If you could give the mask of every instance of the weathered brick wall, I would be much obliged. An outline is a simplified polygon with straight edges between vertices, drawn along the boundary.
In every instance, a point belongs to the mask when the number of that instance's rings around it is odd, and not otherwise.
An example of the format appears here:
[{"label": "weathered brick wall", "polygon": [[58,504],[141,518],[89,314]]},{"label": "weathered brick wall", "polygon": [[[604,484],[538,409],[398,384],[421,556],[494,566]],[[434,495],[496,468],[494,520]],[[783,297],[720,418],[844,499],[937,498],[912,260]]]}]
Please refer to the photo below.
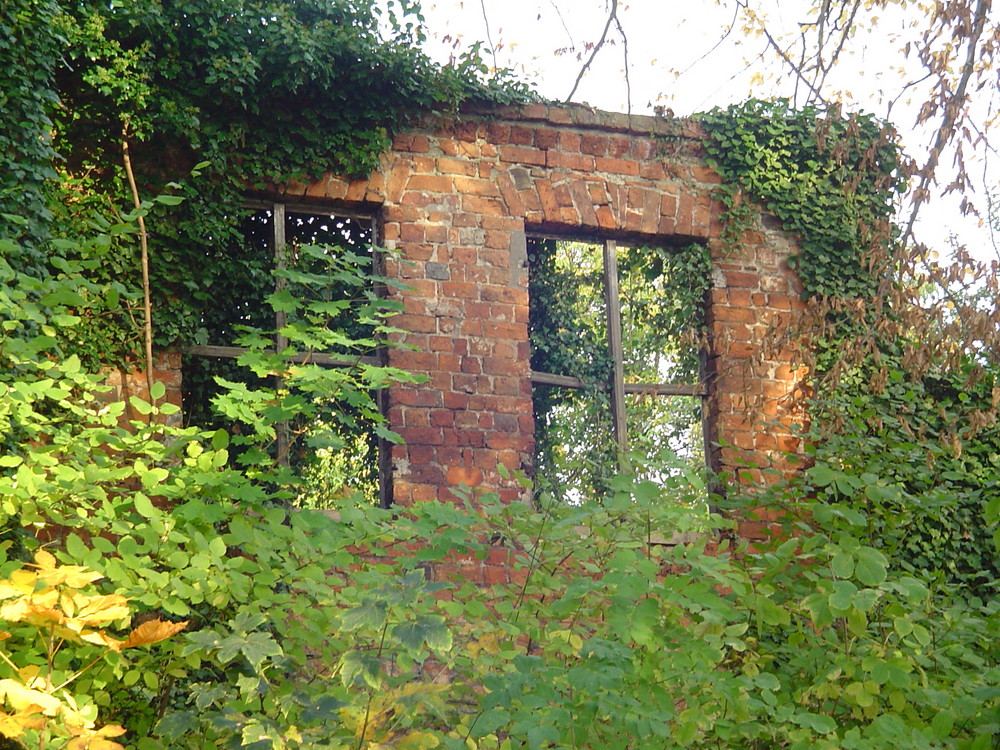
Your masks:
[{"label": "weathered brick wall", "polygon": [[[310,185],[288,185],[281,200],[359,202],[380,208],[384,244],[401,254],[386,271],[407,281],[411,289],[400,294],[406,312],[393,320],[414,350],[391,349],[390,364],[427,375],[426,384],[396,388],[390,395],[389,421],[406,441],[393,450],[394,500],[400,504],[452,496],[450,488],[462,483],[495,489],[507,500],[517,499],[521,489],[497,474],[498,462],[514,470],[529,467],[533,444],[524,233],[645,243],[705,241],[715,262],[708,308],[710,397],[707,403],[715,466],[748,482],[768,481],[768,468],[787,471],[781,452],[798,448],[789,426],[798,418],[789,406],[796,379],[794,345],[804,307],[799,282],[786,263],[794,243],[763,216],[758,230],[745,233],[740,248],[726,250],[720,241],[722,205],[712,197],[720,178],[701,159],[697,126],[654,118],[596,112],[584,107],[532,106],[434,123],[398,137],[378,173],[365,180],[346,181],[330,175]],[[752,536],[760,531],[759,522],[746,522],[742,532]]]},{"label": "weathered brick wall", "polygon": [[[508,502],[524,496],[515,481],[501,478],[496,468],[529,469],[533,446],[525,234],[534,232],[570,238],[646,243],[703,241],[715,262],[707,304],[709,394],[707,408],[713,465],[744,483],[763,483],[794,469],[784,455],[799,448],[791,426],[801,417],[795,411],[796,347],[804,310],[799,282],[786,263],[795,245],[767,216],[743,236],[740,248],[724,248],[720,240],[722,205],[712,196],[720,178],[702,162],[697,127],[690,123],[598,112],[582,107],[532,106],[432,123],[398,137],[379,170],[368,179],[349,181],[330,175],[309,185],[286,185],[277,200],[370,208],[380,217],[383,244],[400,252],[385,271],[410,285],[399,296],[406,310],[393,321],[411,349],[390,348],[389,364],[428,376],[425,384],[396,387],[389,395],[390,426],[406,440],[392,454],[394,501],[403,505],[431,498],[449,499],[459,484],[496,490]],[[157,376],[167,382],[171,401],[179,402],[179,354],[161,354]],[[146,395],[142,372],[112,376],[119,396]],[[756,537],[770,519],[751,515],[740,524],[743,536]],[[509,575],[498,562],[496,575]]]},{"label": "weathered brick wall", "polygon": [[[144,365],[137,363],[131,367],[125,367],[109,371],[103,383],[111,388],[99,396],[105,403],[125,402],[124,422],[148,420],[147,416],[139,414],[131,404],[130,399],[134,396],[146,402],[151,402]],[[152,377],[154,381],[162,383],[166,389],[165,396],[155,403],[170,403],[181,408],[181,352],[172,350],[154,352]],[[162,421],[174,425],[180,425],[182,417],[180,411],[168,416],[161,416]]]}]

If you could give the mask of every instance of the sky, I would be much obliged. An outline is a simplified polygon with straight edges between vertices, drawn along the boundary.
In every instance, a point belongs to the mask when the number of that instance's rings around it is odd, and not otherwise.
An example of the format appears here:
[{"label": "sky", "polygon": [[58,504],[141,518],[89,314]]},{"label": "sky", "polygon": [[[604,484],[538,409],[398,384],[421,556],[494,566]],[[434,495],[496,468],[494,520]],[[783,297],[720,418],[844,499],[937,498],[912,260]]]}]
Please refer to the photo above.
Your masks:
[{"label": "sky", "polygon": [[[652,114],[655,107],[664,107],[681,116],[754,97],[793,96],[797,86],[788,68],[767,51],[767,40],[748,27],[745,16],[738,16],[734,0],[620,0],[619,17],[627,44],[614,26],[571,100],[611,111]],[[599,40],[607,22],[607,0],[423,0],[428,52],[442,63],[481,40],[485,61],[514,71],[547,98],[562,101],[568,98],[593,43]],[[915,82],[925,73],[913,59],[904,58],[899,49],[925,22],[919,2],[909,2],[905,9],[891,7],[868,15],[844,48],[841,65],[827,82],[831,90],[839,92],[850,109],[867,111],[895,122],[908,152],[922,160],[934,133],[927,127],[915,126],[919,105],[926,97],[926,82]],[[986,261],[1000,257],[992,234],[980,219],[960,215],[958,195],[935,199],[922,209],[918,230],[925,242],[945,253],[952,234],[976,257]],[[776,35],[799,37],[803,0],[755,0],[750,2]],[[984,187],[1000,188],[1000,159],[984,148],[965,151],[976,188],[975,202],[985,206]],[[985,123],[1000,105],[995,87],[977,93],[978,120]],[[945,185],[951,178],[944,163],[940,181]]]}]

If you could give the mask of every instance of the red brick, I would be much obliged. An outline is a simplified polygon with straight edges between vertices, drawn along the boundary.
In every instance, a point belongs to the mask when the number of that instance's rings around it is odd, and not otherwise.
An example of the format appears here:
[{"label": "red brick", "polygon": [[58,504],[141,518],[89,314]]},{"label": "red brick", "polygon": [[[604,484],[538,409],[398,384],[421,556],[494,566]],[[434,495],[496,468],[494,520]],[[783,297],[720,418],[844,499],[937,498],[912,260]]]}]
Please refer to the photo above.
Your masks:
[{"label": "red brick", "polygon": [[691,169],[692,178],[698,182],[714,184],[722,184],[722,179],[717,172],[707,167],[693,166]]},{"label": "red brick", "polygon": [[454,177],[455,189],[461,193],[469,195],[496,197],[500,197],[500,192],[496,184],[492,181],[478,178],[468,177]]},{"label": "red brick", "polygon": [[534,129],[534,134],[533,145],[538,148],[543,149],[552,149],[558,146],[560,138],[560,134],[558,130],[543,128]]},{"label": "red brick", "polygon": [[479,469],[460,466],[452,466],[448,468],[446,477],[448,484],[455,485],[464,484],[470,487],[476,487],[483,481],[483,472]]},{"label": "red brick", "polygon": [[407,190],[411,191],[445,193],[449,193],[453,191],[453,177],[443,175],[421,174],[413,174],[410,178],[407,184]]},{"label": "red brick", "polygon": [[448,175],[462,175],[468,177],[474,176],[477,172],[477,162],[460,159],[442,157],[437,160],[437,170],[443,174]]},{"label": "red brick", "polygon": [[546,166],[552,168],[574,170],[583,173],[591,173],[595,168],[595,158],[589,155],[561,152],[563,151],[546,151]]},{"label": "red brick", "polygon": [[760,277],[756,274],[744,272],[726,271],[725,274],[726,284],[728,287],[751,288],[756,288],[760,285],[761,281]]},{"label": "red brick", "polygon": [[639,164],[635,161],[622,159],[600,158],[596,158],[596,169],[601,172],[605,172],[615,174],[638,176],[639,172]]},{"label": "red brick", "polygon": [[572,132],[560,131],[558,135],[559,139],[559,147],[562,152],[579,152],[581,149],[581,135]]},{"label": "red brick", "polygon": [[546,152],[539,149],[508,145],[504,146],[500,149],[500,158],[502,162],[507,162],[532,165],[537,166],[543,166],[546,162]]},{"label": "red brick", "polygon": [[509,133],[508,142],[515,145],[528,146],[534,143],[536,130],[527,128],[522,126],[512,126]]},{"label": "red brick", "polygon": [[504,214],[504,207],[500,200],[493,198],[466,195],[462,197],[461,205],[464,211],[475,213],[499,216]]},{"label": "red brick", "polygon": [[580,149],[582,153],[589,154],[594,156],[603,157],[607,153],[608,139],[606,136],[584,135],[581,139],[581,145]]},{"label": "red brick", "polygon": [[440,445],[444,443],[442,430],[440,428],[423,427],[419,428],[404,428],[399,432],[407,445]]},{"label": "red brick", "polygon": [[713,307],[712,313],[715,320],[720,321],[731,321],[747,323],[754,323],[757,319],[757,312],[749,307],[736,307],[719,305]]},{"label": "red brick", "polygon": [[492,565],[483,567],[484,582],[487,586],[498,585],[505,585],[510,583],[510,572],[508,568],[504,566],[497,566]]}]

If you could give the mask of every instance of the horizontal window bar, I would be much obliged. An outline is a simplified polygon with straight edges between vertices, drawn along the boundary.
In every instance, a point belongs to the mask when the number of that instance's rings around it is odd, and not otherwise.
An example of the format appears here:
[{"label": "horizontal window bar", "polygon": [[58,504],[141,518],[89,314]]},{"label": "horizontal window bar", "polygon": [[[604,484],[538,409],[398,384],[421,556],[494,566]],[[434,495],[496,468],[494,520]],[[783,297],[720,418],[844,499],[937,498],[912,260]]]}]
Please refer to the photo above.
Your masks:
[{"label": "horizontal window bar", "polygon": [[[291,356],[290,361],[299,364],[309,363],[332,367],[353,367],[360,363],[372,366],[381,366],[381,362],[377,357],[361,356],[350,358],[336,357],[320,353],[303,353]],[[196,356],[223,358],[237,358],[249,350],[244,347],[197,345],[186,348],[185,353]],[[272,350],[266,351],[271,354],[276,353]]]},{"label": "horizontal window bar", "polygon": [[[704,384],[698,383],[679,384],[675,383],[661,383],[657,384],[647,383],[630,384],[626,383],[624,389],[626,394],[639,394],[665,396],[680,396],[703,397],[707,395],[707,389]],[[580,389],[591,388],[596,385],[585,381],[579,378],[535,371],[531,371],[531,383],[542,385],[548,385]]]}]

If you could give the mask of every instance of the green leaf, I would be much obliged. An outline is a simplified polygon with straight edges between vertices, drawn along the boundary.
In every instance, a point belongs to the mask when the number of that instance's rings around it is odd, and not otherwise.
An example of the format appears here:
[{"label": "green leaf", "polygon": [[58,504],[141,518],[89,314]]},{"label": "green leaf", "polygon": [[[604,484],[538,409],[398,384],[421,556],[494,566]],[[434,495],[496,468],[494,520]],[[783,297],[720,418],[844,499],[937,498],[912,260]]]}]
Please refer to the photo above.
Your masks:
[{"label": "green leaf", "polygon": [[840,552],[831,558],[831,571],[839,578],[844,579],[848,579],[852,577],[854,573],[855,564],[853,555],[845,552]]},{"label": "green leaf", "polygon": [[251,632],[242,639],[240,650],[257,672],[259,672],[264,661],[269,658],[281,656],[283,652],[280,646],[270,634],[261,632]]},{"label": "green leaf", "polygon": [[870,547],[861,547],[856,553],[855,572],[856,578],[862,583],[868,586],[877,586],[886,580],[888,561],[882,553]]},{"label": "green leaf", "polygon": [[392,628],[391,635],[394,639],[406,648],[414,652],[419,651],[424,642],[426,630],[421,624],[413,621],[401,623]]},{"label": "green leaf", "polygon": [[827,715],[809,712],[805,712],[794,715],[796,722],[811,729],[820,734],[828,734],[836,731],[837,725],[833,718]]},{"label": "green leaf", "polygon": [[146,416],[152,413],[154,407],[146,401],[134,395],[129,397],[129,401],[133,408],[141,415]]},{"label": "green leaf", "polygon": [[768,597],[759,594],[755,596],[755,609],[760,620],[767,624],[778,626],[790,624],[790,615],[787,610],[771,601]]},{"label": "green leaf", "polygon": [[375,629],[381,629],[386,621],[387,613],[387,605],[384,600],[368,599],[362,605],[353,608],[344,613],[341,618],[343,628],[349,632],[364,627]]},{"label": "green leaf", "polygon": [[453,639],[451,631],[442,618],[432,617],[423,618],[423,625],[425,629],[425,633],[424,638],[429,648],[439,653],[449,651],[452,647],[453,643]]},{"label": "green leaf", "polygon": [[135,510],[141,515],[149,519],[156,518],[162,514],[158,511],[147,496],[139,492],[135,492],[132,497]]}]

